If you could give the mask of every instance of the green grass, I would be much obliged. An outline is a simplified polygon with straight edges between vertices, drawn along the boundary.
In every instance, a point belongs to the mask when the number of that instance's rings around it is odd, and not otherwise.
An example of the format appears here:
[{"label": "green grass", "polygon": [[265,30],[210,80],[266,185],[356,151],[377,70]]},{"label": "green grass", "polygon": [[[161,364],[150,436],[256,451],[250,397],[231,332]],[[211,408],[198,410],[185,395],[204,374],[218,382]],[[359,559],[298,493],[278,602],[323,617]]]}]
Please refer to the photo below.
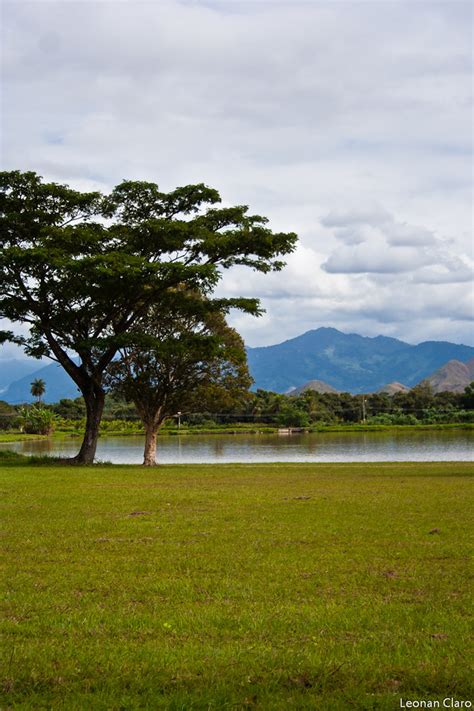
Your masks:
[{"label": "green grass", "polygon": [[467,699],[472,692],[469,664],[470,596],[468,573],[472,466],[466,463],[314,465],[304,464],[162,466],[151,471],[136,466],[78,467],[25,464],[23,458],[4,455],[1,470],[3,544],[2,709],[190,709],[328,709],[399,709],[399,699]]},{"label": "green grass", "polygon": [[322,432],[388,432],[408,432],[429,431],[450,430],[454,429],[463,430],[474,430],[474,423],[438,423],[434,424],[424,423],[404,425],[395,425],[373,424],[353,423],[351,424],[342,424],[330,425],[312,426],[307,430]]},{"label": "green grass", "polygon": [[46,435],[36,435],[26,434],[18,432],[12,431],[6,432],[0,432],[0,443],[7,443],[19,441],[35,440],[42,439],[47,439]]}]

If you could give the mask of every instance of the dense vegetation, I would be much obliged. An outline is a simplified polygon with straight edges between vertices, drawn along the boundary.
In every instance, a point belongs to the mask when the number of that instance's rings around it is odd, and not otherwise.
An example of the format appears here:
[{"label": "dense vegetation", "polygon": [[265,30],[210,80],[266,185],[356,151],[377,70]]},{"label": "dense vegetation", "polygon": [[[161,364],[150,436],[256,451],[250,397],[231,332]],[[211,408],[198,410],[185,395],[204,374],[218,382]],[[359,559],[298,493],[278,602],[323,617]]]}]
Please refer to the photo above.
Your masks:
[{"label": "dense vegetation", "polygon": [[308,390],[298,396],[280,395],[266,391],[259,391],[251,397],[249,404],[249,414],[259,416],[265,421],[273,420],[284,426],[305,427],[317,424],[335,424],[342,423],[351,424],[363,422],[370,424],[415,424],[422,423],[431,424],[451,422],[474,422],[474,413],[468,412],[474,408],[474,400],[472,389],[462,394],[445,392],[434,395],[428,385],[420,385],[405,393],[398,393],[392,396],[385,393],[375,393],[367,395],[320,393]]},{"label": "dense vegetation", "polygon": [[[255,426],[308,428],[326,425],[414,425],[423,424],[474,423],[474,383],[461,394],[448,392],[433,394],[429,386],[421,385],[406,393],[391,395],[380,393],[362,395],[319,393],[308,391],[298,396],[284,395],[262,390],[244,393],[224,404],[221,398],[214,408],[209,403],[206,412],[191,411],[182,413],[179,418],[182,430],[227,427],[238,428]],[[12,406],[0,401],[0,429],[42,433],[54,430],[79,433],[83,430],[85,418],[85,407],[82,398],[72,399],[62,399],[58,404],[24,407]],[[143,430],[134,405],[110,394],[106,400],[101,431],[123,433]],[[168,430],[177,427],[177,417],[170,417],[165,425]],[[34,428],[35,422],[39,423],[47,429]]]}]

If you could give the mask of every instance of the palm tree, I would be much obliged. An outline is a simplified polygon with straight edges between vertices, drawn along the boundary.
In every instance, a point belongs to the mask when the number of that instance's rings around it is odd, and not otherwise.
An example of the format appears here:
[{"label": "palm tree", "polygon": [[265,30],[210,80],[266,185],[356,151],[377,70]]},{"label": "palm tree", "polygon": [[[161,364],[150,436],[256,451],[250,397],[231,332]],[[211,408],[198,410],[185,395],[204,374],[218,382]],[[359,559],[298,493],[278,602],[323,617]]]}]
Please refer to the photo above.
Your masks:
[{"label": "palm tree", "polygon": [[31,383],[31,387],[30,391],[33,397],[37,397],[37,403],[40,404],[41,402],[41,398],[44,394],[46,389],[46,385],[43,379],[36,379]]}]

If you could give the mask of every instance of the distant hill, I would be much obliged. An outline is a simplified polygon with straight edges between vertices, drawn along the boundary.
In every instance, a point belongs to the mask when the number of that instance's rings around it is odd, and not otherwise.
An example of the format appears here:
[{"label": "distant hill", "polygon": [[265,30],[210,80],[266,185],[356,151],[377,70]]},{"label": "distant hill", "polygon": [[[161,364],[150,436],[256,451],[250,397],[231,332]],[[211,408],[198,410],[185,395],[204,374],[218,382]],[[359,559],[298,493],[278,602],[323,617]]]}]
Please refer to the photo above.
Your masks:
[{"label": "distant hill", "polygon": [[452,392],[464,392],[465,387],[469,385],[474,379],[474,358],[466,363],[461,362],[458,360],[451,360],[426,378],[423,382],[430,384],[435,393],[447,391]]},{"label": "distant hill", "polygon": [[393,382],[384,386],[376,391],[379,393],[386,393],[390,395],[393,395],[399,392],[407,392],[411,389],[404,384],[397,382]]},{"label": "distant hill", "polygon": [[51,364],[38,369],[19,379],[11,383],[7,389],[0,394],[0,398],[11,404],[17,404],[31,402],[35,399],[30,394],[31,383],[33,380],[39,378],[45,381],[46,387],[46,391],[43,397],[43,401],[49,403],[57,402],[62,398],[75,398],[81,395],[77,387],[61,366],[56,363]]},{"label": "distant hill", "polygon": [[276,345],[247,349],[250,372],[255,382],[255,387],[282,393],[314,379],[321,380],[342,392],[361,393],[372,392],[383,387],[388,383],[399,382],[411,387],[415,385],[452,359],[464,362],[474,357],[474,347],[443,342],[429,341],[414,346],[396,339],[382,336],[373,338],[343,333],[333,328],[321,328],[304,333],[297,337]]},{"label": "distant hill", "polygon": [[320,393],[332,393],[337,394],[338,392],[336,389],[324,382],[319,380],[312,380],[304,384],[291,390],[288,394],[293,395],[298,395],[308,390],[311,390]]},{"label": "distant hill", "polygon": [[37,370],[41,367],[41,361],[34,359],[22,358],[24,359],[0,359],[0,399],[2,399],[2,392],[13,382]]},{"label": "distant hill", "polygon": [[[465,363],[474,361],[474,347],[443,342],[428,341],[417,345],[411,345],[397,339],[381,336],[373,338],[343,333],[333,328],[319,328],[279,344],[256,348],[247,348],[249,370],[255,382],[254,389],[260,388],[282,393],[291,391],[296,394],[313,382],[319,383],[321,387],[333,389],[319,392],[333,392],[368,393],[387,388],[412,387],[423,380],[435,376],[436,372],[451,361],[457,361],[462,368],[473,368]],[[38,368],[38,361],[27,359],[16,362],[0,361],[1,382],[5,383],[0,398],[12,404],[32,401],[30,390],[32,379],[41,378],[46,382],[45,402],[56,402],[62,398],[76,398],[79,394],[77,387],[61,367],[54,363]],[[451,375],[447,382],[463,390],[465,386],[462,378],[455,381]],[[468,375],[468,382],[474,379],[474,375]]]}]

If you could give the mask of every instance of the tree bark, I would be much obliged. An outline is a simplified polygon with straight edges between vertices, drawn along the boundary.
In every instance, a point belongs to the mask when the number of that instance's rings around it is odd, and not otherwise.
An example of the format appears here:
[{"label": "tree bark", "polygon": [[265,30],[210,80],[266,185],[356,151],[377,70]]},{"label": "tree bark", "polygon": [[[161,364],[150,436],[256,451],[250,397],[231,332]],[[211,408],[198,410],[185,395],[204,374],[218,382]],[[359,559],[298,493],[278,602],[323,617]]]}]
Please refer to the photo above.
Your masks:
[{"label": "tree bark", "polygon": [[94,460],[96,451],[100,425],[105,401],[105,392],[100,387],[83,393],[86,406],[86,423],[85,432],[82,444],[78,454],[71,460],[78,464],[92,464]]},{"label": "tree bark", "polygon": [[157,462],[156,461],[156,451],[157,433],[157,429],[154,423],[149,424],[145,423],[145,438],[144,457],[143,466],[155,466]]},{"label": "tree bark", "polygon": [[[79,453],[69,461],[78,464],[92,464],[95,456],[99,431],[105,400],[105,393],[100,383],[102,378],[105,366],[96,375],[94,380],[83,365],[77,365],[57,342],[48,326],[43,324],[48,344],[56,359],[80,389],[86,405],[86,424],[84,436]],[[107,354],[110,359],[114,356]]]}]

